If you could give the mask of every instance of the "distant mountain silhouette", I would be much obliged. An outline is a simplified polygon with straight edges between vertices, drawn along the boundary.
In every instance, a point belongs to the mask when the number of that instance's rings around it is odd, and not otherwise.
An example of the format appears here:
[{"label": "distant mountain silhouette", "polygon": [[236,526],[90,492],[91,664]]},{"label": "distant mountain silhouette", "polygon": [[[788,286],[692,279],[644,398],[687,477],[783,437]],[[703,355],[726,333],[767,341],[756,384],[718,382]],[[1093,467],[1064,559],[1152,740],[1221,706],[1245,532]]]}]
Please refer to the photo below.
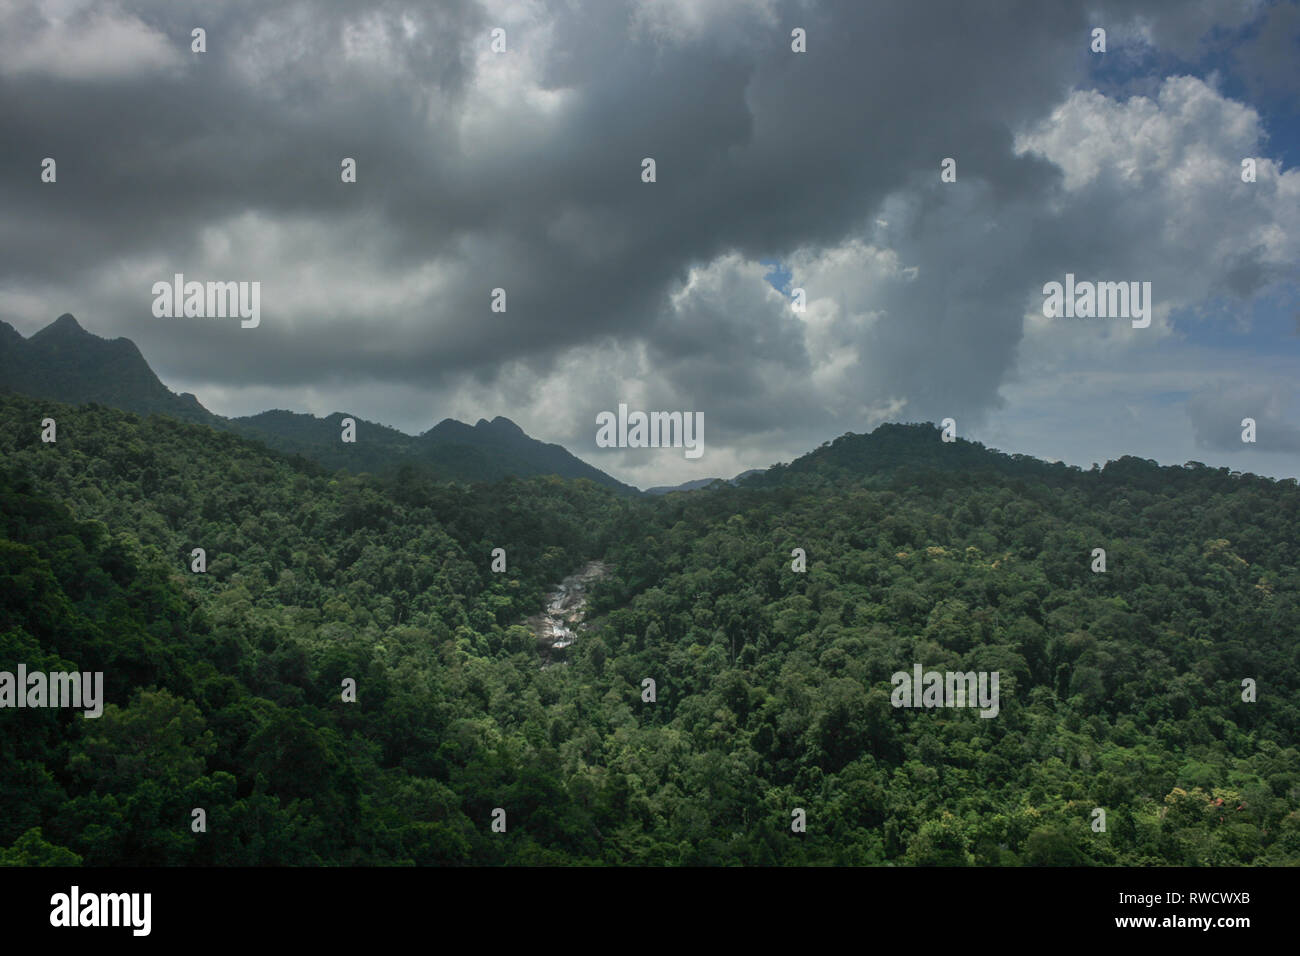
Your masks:
[{"label": "distant mountain silhouette", "polygon": [[950,443],[942,441],[940,429],[931,423],[914,424],[884,423],[868,434],[848,433],[786,464],[778,464],[738,482],[745,487],[764,487],[858,480],[864,478],[896,478],[898,474],[955,473],[970,475],[983,471],[995,472],[1002,475],[1043,476],[1077,473],[1079,469],[1019,454],[1009,455],[961,437]]},{"label": "distant mountain silhouette", "polygon": [[[304,455],[329,467],[358,471],[385,472],[408,464],[422,467],[441,480],[492,481],[511,475],[522,477],[553,474],[566,478],[581,478],[634,495],[641,492],[578,459],[560,445],[541,442],[526,435],[516,424],[501,416],[472,426],[448,418],[420,436],[411,436],[387,426],[338,411],[324,418],[282,410],[229,420],[229,427],[243,436],[258,439],[277,450]],[[354,444],[341,441],[343,418],[354,418],[357,440]]]},{"label": "distant mountain silhouette", "polygon": [[26,340],[12,326],[0,321],[0,386],[26,395],[74,404],[95,402],[144,415],[161,413],[188,422],[217,425],[222,421],[204,408],[193,395],[174,393],[159,380],[133,342],[125,338],[105,339],[85,331],[71,314],[65,314]]},{"label": "distant mountain silhouette", "polygon": [[[125,338],[108,340],[85,331],[71,314],[65,314],[27,339],[0,320],[0,389],[71,404],[98,403],[142,415],[163,414],[184,421],[229,430],[261,442],[278,451],[314,459],[327,467],[379,473],[408,464],[420,467],[441,480],[492,481],[508,476],[556,475],[566,478],[581,478],[634,495],[641,492],[575,457],[561,446],[532,439],[506,417],[479,421],[474,427],[448,418],[417,437],[340,411],[324,418],[285,410],[274,410],[230,420],[210,412],[192,395],[174,393],[160,381],[134,343]],[[355,419],[357,442],[344,444],[341,439],[344,417]]]},{"label": "distant mountain silhouette", "polygon": [[941,430],[932,423],[911,424],[885,423],[869,434],[848,433],[786,464],[776,464],[736,483],[747,488],[795,487],[804,489],[862,484],[885,486],[925,485],[934,488],[1018,480],[1047,487],[1092,489],[1123,484],[1150,490],[1190,487],[1195,484],[1230,491],[1238,474],[1225,467],[1214,469],[1193,460],[1181,466],[1160,466],[1156,461],[1125,455],[1088,470],[1023,454],[1009,454],[963,438],[945,444]]},{"label": "distant mountain silhouette", "polygon": [[750,477],[761,473],[763,469],[750,469],[730,479],[710,478],[692,480],[673,486],[656,486],[645,489],[645,494],[660,495],[681,491],[690,491],[702,489],[710,486],[716,482],[720,482],[724,484],[735,485]]}]

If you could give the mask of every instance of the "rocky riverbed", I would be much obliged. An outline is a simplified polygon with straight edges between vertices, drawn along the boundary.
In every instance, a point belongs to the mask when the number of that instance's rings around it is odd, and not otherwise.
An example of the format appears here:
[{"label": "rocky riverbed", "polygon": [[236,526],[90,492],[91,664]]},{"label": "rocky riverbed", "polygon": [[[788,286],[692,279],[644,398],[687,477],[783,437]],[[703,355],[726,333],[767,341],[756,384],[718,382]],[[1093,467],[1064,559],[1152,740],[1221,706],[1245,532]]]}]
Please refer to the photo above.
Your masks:
[{"label": "rocky riverbed", "polygon": [[546,610],[526,621],[537,638],[544,667],[565,660],[569,649],[578,639],[585,613],[590,586],[608,573],[608,566],[600,561],[591,561],[559,583],[547,596]]}]

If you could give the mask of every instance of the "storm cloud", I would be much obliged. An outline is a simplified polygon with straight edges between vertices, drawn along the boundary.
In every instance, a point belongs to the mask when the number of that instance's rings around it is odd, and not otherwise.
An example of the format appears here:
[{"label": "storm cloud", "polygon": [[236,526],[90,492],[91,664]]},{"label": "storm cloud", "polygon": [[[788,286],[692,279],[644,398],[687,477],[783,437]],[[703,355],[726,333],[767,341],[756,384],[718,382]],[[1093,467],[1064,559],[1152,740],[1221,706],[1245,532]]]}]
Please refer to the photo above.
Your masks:
[{"label": "storm cloud", "polygon": [[[1140,452],[1097,429],[1117,371],[1127,369],[1125,405],[1179,391],[1178,437],[1151,441],[1172,456],[1205,445],[1202,382],[1155,382],[1159,370],[1205,366],[1185,333],[1209,322],[1240,328],[1253,304],[1295,287],[1300,237],[1300,176],[1270,151],[1267,120],[1218,80],[1236,64],[1244,90],[1272,90],[1295,69],[1259,25],[1293,23],[1293,7],[1236,2],[1008,2],[992,13],[966,2],[890,3],[715,0],[445,3],[0,3],[0,315],[28,334],[67,311],[98,335],[132,337],[166,383],[226,415],[284,406],[324,414],[341,408],[414,432],[447,418],[506,417],[640,486],[757,468],[886,420],[958,419],[962,434],[998,440],[1009,450],[1077,459]],[[1158,306],[1151,328],[1042,318],[1042,285],[1064,277],[1152,281]],[[619,406],[703,412],[708,450],[698,462],[640,449],[595,450],[595,414]],[[263,319],[255,331],[220,321],[154,318],[150,287],[172,277],[261,282]],[[1217,373],[1248,379],[1253,371],[1225,350]],[[1058,422],[1028,396],[1057,385]],[[1257,182],[1241,182],[1240,160],[1258,157]],[[1108,53],[1088,49],[1096,26],[1108,29]],[[57,160],[57,183],[40,182],[42,158]],[[957,182],[939,181],[944,157],[957,160]],[[357,183],[340,182],[343,158],[356,159]],[[807,53],[791,51],[792,29],[806,30]],[[193,28],[205,29],[207,52],[191,52]],[[656,183],[641,182],[644,157],[656,160]],[[507,311],[489,310],[494,288],[506,290]],[[1094,422],[1079,419],[1086,398],[1099,404]],[[792,309],[792,289],[805,289],[806,312]],[[495,28],[505,30],[505,53],[492,51]],[[1253,47],[1271,53],[1248,61],[1234,53]]]}]

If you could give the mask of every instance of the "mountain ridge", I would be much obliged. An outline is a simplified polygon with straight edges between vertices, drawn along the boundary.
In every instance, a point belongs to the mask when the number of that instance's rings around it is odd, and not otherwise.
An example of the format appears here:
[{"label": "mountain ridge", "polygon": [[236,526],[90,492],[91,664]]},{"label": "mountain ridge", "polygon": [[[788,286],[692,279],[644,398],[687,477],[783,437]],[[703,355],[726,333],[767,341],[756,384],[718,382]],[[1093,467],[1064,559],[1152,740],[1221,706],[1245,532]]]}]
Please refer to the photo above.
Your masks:
[{"label": "mountain ridge", "polygon": [[[786,486],[910,480],[922,474],[948,474],[957,482],[988,470],[1027,479],[1086,475],[1080,467],[1001,451],[964,438],[944,443],[935,424],[883,423],[869,433],[848,433],[786,463],[748,470],[729,479],[707,478],[641,490],[619,481],[573,455],[561,445],[534,439],[507,417],[481,418],[473,425],[447,417],[415,436],[342,410],[322,417],[286,409],[271,409],[248,416],[227,418],[208,411],[192,393],[176,393],[160,381],[134,342],[122,336],[111,340],[90,333],[68,312],[27,338],[0,319],[0,389],[68,404],[98,403],[141,415],[163,414],[193,424],[203,424],[261,442],[279,453],[304,456],[328,468],[385,473],[409,466],[425,470],[436,480],[470,482],[553,474],[566,478],[584,478],[627,495],[661,495],[707,489],[716,485],[758,489]],[[1100,469],[1108,479],[1201,469],[1229,476],[1236,473],[1191,462],[1181,467],[1123,455]],[[346,416],[355,420],[358,443],[342,442],[341,422]]]},{"label": "mountain ridge", "polygon": [[[311,458],[328,467],[359,471],[384,471],[408,465],[424,468],[440,481],[494,481],[511,475],[519,477],[552,474],[565,478],[584,478],[626,494],[637,495],[641,492],[576,457],[561,445],[535,440],[508,418],[481,419],[472,426],[447,417],[423,433],[411,435],[351,413],[336,411],[323,418],[284,409],[272,409],[250,416],[227,418],[207,410],[192,393],[173,392],[157,376],[134,341],[124,337],[107,339],[86,330],[71,313],[65,313],[26,339],[9,323],[0,321],[0,387],[36,398],[76,405],[97,403],[141,415],[159,414],[228,431],[262,442],[274,450]],[[339,424],[344,417],[354,418],[360,442],[342,443]]]}]

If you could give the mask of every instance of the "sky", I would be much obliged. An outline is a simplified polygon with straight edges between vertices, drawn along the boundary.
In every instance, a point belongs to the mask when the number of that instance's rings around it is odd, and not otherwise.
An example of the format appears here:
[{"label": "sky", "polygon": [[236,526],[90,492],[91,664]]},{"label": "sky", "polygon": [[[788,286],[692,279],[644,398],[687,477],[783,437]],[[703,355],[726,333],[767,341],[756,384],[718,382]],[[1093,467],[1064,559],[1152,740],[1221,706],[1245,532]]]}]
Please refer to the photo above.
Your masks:
[{"label": "sky", "polygon": [[[1289,0],[1022,0],[974,5],[967,0],[442,0],[438,2],[0,2],[0,317],[28,336],[67,311],[95,335],[132,338],[165,384],[228,416],[282,407],[323,416],[339,410],[416,434],[449,417],[471,422],[500,415],[638,487],[730,475],[794,458],[833,438],[891,422],[955,420],[958,435],[1004,450],[1088,467],[1129,454],[1173,465],[1192,460],[1280,478],[1300,476],[1300,171],[1300,5]],[[188,280],[260,282],[261,320],[155,317],[153,285],[179,272]],[[628,409],[702,414],[705,453],[688,459],[681,448],[597,448],[597,414]],[[1076,280],[1151,282],[1152,322],[1044,315],[1044,284]],[[1255,419],[1255,443],[1242,442],[1242,419]],[[356,182],[342,182],[343,159],[356,160]],[[44,158],[56,160],[55,182],[41,181]],[[1255,182],[1241,181],[1244,158],[1256,160]],[[943,159],[955,159],[955,182],[940,176]],[[495,288],[505,289],[505,312],[491,310]],[[644,158],[655,159],[655,181],[643,182]]]}]

